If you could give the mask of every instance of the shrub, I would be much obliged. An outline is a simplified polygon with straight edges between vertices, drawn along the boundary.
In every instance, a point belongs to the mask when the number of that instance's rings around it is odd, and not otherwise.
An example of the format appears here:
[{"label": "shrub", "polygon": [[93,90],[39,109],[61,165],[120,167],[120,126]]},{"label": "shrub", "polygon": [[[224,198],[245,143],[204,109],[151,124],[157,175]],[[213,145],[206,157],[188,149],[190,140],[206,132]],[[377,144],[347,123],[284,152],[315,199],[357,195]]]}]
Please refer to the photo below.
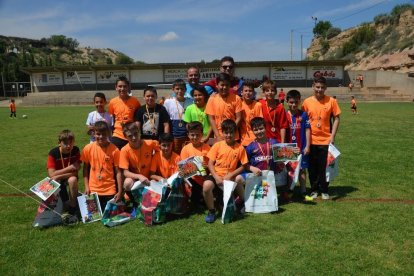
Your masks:
[{"label": "shrub", "polygon": [[336,27],[332,27],[329,29],[328,30],[326,34],[327,39],[330,39],[336,36],[341,33],[341,29]]}]

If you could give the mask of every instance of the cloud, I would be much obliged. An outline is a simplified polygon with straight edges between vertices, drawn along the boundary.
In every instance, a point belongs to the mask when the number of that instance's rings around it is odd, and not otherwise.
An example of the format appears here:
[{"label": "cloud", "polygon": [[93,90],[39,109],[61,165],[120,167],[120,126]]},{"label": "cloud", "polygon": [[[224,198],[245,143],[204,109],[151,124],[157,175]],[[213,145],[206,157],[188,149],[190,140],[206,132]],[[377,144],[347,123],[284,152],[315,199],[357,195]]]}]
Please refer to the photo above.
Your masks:
[{"label": "cloud", "polygon": [[174,32],[167,32],[167,33],[163,35],[158,39],[161,41],[170,41],[178,39],[179,36]]}]

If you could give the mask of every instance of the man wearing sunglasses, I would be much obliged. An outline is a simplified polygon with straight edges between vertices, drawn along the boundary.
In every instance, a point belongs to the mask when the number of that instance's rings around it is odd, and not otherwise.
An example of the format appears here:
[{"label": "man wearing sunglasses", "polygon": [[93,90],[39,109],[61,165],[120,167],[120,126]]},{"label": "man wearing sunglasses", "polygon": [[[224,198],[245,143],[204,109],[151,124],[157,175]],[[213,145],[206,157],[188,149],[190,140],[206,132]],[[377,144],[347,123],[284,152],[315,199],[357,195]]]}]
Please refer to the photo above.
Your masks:
[{"label": "man wearing sunglasses", "polygon": [[[221,59],[220,64],[220,73],[225,73],[229,75],[230,77],[230,93],[241,96],[241,92],[243,84],[243,80],[240,79],[235,76],[234,77],[235,68],[234,63],[234,59],[230,56],[226,56]],[[209,91],[208,86],[212,88],[212,90],[217,91],[217,85],[216,78],[214,78],[207,82],[202,85],[206,86],[207,91]]]}]

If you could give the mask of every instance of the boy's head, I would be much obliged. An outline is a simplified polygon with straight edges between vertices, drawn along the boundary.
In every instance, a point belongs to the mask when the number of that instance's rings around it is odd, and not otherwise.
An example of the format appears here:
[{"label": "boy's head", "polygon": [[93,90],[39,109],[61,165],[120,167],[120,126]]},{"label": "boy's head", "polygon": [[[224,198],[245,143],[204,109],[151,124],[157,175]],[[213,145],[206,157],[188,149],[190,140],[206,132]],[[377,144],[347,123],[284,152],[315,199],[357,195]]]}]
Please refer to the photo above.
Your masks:
[{"label": "boy's head", "polygon": [[104,121],[98,121],[96,122],[95,122],[93,130],[94,130],[94,136],[96,140],[99,145],[105,145],[109,143],[108,140],[110,133],[109,125]]},{"label": "boy's head", "polygon": [[58,143],[60,146],[63,153],[70,153],[74,145],[74,142],[75,138],[73,132],[67,129],[66,129],[59,133],[58,138]]},{"label": "boy's head", "polygon": [[274,82],[270,80],[265,80],[262,84],[262,92],[264,93],[266,100],[271,100],[275,98],[277,94],[277,88],[275,82]]},{"label": "boy's head", "polygon": [[204,86],[196,86],[190,93],[194,100],[194,102],[197,106],[201,107],[205,105],[207,103],[209,96]]},{"label": "boy's head", "polygon": [[203,136],[203,128],[202,124],[198,121],[194,121],[187,124],[187,126],[188,136],[191,143],[195,146],[199,146],[202,138]]},{"label": "boy's head", "polygon": [[127,122],[129,123],[122,124],[122,128],[124,136],[126,137],[130,145],[131,145],[134,147],[138,146],[140,142],[140,131],[137,125],[133,122]]},{"label": "boy's head", "polygon": [[314,91],[314,95],[316,98],[316,99],[320,100],[324,97],[326,88],[327,88],[326,81],[327,80],[323,77],[318,75],[318,76],[315,77],[313,81],[312,87]]},{"label": "boy's head", "polygon": [[106,104],[106,97],[104,93],[100,92],[96,92],[94,96],[94,103],[96,108],[99,112],[103,112],[105,104]]},{"label": "boy's head", "polygon": [[163,155],[168,157],[171,156],[173,145],[173,138],[172,134],[168,133],[165,133],[160,135],[159,140],[160,148]]},{"label": "boy's head", "polygon": [[184,98],[184,94],[186,90],[186,84],[184,80],[180,79],[177,79],[173,82],[172,87],[172,88],[174,92],[175,93],[177,98],[181,99]]},{"label": "boy's head", "polygon": [[150,86],[148,86],[144,89],[143,96],[147,106],[150,107],[154,107],[156,104],[157,95],[157,91],[154,87]]},{"label": "boy's head", "polygon": [[221,124],[221,126],[222,132],[226,141],[226,143],[230,144],[234,143],[235,133],[237,126],[235,122],[234,121],[230,119],[225,119]]},{"label": "boy's head", "polygon": [[253,132],[257,139],[260,140],[264,138],[266,138],[266,134],[265,123],[264,119],[261,117],[255,117],[250,121],[250,125]]},{"label": "boy's head", "polygon": [[354,96],[351,96],[351,99],[354,99]]},{"label": "boy's head", "polygon": [[242,94],[243,100],[248,101],[254,100],[254,84],[253,82],[245,81],[247,82],[243,82],[242,89]]},{"label": "boy's head", "polygon": [[290,113],[295,113],[298,111],[299,105],[301,99],[301,95],[299,91],[297,90],[291,90],[287,92],[286,98],[289,110],[292,112]]},{"label": "boy's head", "polygon": [[16,101],[13,99],[11,99],[11,103],[14,103]]},{"label": "boy's head", "polygon": [[225,97],[229,94],[230,86],[231,79],[229,74],[225,73],[219,73],[217,77],[216,76],[217,89],[220,96]]},{"label": "boy's head", "polygon": [[118,77],[115,84],[115,88],[118,93],[119,97],[123,99],[129,97],[129,83],[128,79],[124,76],[119,76],[121,77]]}]

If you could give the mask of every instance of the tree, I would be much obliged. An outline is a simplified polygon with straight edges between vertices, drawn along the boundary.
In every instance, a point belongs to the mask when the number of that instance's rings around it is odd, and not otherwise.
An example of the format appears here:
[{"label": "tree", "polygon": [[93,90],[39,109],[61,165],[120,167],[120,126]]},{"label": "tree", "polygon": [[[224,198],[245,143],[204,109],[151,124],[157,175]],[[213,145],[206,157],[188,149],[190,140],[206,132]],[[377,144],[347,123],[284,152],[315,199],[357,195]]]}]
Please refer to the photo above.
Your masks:
[{"label": "tree", "polygon": [[315,36],[321,36],[326,37],[326,34],[328,30],[332,27],[332,24],[328,21],[319,21],[313,29],[313,32]]}]

